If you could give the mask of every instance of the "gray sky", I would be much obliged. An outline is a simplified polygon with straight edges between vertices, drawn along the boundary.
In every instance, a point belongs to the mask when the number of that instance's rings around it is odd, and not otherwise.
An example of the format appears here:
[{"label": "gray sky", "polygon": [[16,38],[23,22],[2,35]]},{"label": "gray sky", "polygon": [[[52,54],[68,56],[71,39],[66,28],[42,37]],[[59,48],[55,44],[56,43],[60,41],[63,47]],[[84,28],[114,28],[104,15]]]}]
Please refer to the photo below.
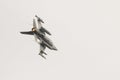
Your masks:
[{"label": "gray sky", "polygon": [[[1,38],[0,39],[0,49],[1,47],[0,54],[0,76],[1,74],[0,80],[120,80],[120,36],[120,0],[0,0],[0,27],[1,25],[0,34]],[[39,51],[39,45],[35,41],[33,36],[22,35],[18,32],[26,30],[31,30],[32,24],[32,20],[35,14],[41,17],[45,21],[44,27],[48,29],[52,34],[50,37],[58,49],[58,51],[51,51],[48,49],[46,50],[47,56],[46,55],[47,61],[38,55]]]}]

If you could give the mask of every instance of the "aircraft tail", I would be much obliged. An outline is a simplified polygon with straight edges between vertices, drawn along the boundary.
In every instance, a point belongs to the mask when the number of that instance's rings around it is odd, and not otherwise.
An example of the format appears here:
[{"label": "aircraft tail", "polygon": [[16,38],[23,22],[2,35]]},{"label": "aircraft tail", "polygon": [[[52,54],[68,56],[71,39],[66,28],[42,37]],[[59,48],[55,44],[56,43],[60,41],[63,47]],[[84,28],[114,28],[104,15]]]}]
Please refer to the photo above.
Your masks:
[{"label": "aircraft tail", "polygon": [[42,54],[48,55],[44,52],[42,51],[38,54],[45,59],[47,58]]},{"label": "aircraft tail", "polygon": [[45,55],[44,57],[43,54],[39,53],[39,55],[45,59],[46,59]]}]

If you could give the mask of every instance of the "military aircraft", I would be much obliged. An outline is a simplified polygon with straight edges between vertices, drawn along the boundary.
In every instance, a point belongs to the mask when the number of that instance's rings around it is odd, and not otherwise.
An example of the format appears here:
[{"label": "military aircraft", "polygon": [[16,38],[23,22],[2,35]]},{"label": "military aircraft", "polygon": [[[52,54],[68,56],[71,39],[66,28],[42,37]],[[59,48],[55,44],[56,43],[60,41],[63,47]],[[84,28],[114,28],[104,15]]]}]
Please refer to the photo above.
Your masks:
[{"label": "military aircraft", "polygon": [[41,23],[44,23],[42,19],[41,19],[36,15],[35,14],[35,19],[33,19],[33,27],[31,31],[28,31],[20,32],[21,34],[34,35],[36,42],[40,45],[40,49],[39,56],[40,54],[43,58],[47,59],[46,58],[43,54],[47,55],[44,51],[46,47],[52,50],[57,50],[57,49],[52,42],[46,35],[46,34],[51,35],[51,33],[47,30],[44,28],[43,28]]}]

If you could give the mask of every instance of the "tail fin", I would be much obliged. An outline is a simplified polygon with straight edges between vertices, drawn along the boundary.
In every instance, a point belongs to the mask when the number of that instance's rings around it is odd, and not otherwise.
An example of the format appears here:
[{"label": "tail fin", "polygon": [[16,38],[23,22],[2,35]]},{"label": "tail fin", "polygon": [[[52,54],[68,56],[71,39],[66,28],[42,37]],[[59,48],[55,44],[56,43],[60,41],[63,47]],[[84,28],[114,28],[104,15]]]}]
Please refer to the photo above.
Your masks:
[{"label": "tail fin", "polygon": [[43,54],[47,55],[44,51]]},{"label": "tail fin", "polygon": [[39,53],[39,55],[45,59],[47,59],[45,58],[47,57],[43,56],[43,53]]},{"label": "tail fin", "polygon": [[40,51],[39,55],[42,56],[45,60],[46,58],[47,57],[43,56],[43,54],[47,55],[44,51]]}]

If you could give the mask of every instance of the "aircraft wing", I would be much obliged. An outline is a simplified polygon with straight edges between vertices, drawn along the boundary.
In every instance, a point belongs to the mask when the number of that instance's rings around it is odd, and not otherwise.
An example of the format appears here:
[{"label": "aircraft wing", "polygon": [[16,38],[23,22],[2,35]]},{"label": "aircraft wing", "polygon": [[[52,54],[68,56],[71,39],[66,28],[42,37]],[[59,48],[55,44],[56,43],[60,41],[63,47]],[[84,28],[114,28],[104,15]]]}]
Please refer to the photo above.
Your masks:
[{"label": "aircraft wing", "polygon": [[22,32],[19,32],[22,34],[33,35],[33,32],[31,31],[26,31]]},{"label": "aircraft wing", "polygon": [[38,30],[43,30],[41,31],[48,33],[46,34],[51,35],[51,33],[46,29],[42,27],[40,27],[42,28]]}]

